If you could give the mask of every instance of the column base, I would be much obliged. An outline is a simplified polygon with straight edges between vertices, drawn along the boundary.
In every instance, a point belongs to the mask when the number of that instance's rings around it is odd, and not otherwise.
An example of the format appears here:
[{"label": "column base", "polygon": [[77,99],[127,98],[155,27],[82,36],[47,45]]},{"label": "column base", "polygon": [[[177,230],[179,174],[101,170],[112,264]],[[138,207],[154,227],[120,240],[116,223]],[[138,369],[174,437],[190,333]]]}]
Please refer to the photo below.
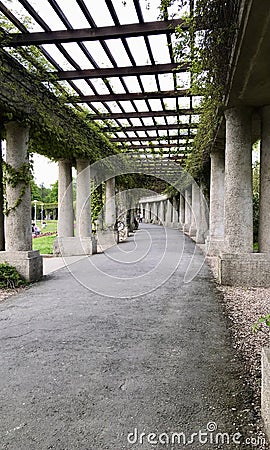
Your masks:
[{"label": "column base", "polygon": [[205,233],[203,231],[199,230],[197,230],[196,236],[196,240],[195,238],[197,244],[205,244],[206,242]]},{"label": "column base", "polygon": [[224,240],[222,239],[213,238],[207,237],[206,241],[207,247],[207,255],[210,256],[219,256],[221,252],[225,251],[224,250]]},{"label": "column base", "polygon": [[197,229],[193,227],[190,227],[188,232],[190,237],[194,237],[195,238],[197,234]]},{"label": "column base", "polygon": [[259,253],[237,254],[230,254],[222,253],[218,259],[218,280],[220,284],[224,285],[244,287],[270,287],[270,255]]},{"label": "column base", "polygon": [[183,227],[183,232],[187,234],[189,234],[190,228],[190,224],[184,224]]},{"label": "column base", "polygon": [[74,256],[89,255],[97,253],[97,243],[95,237],[58,237],[54,240],[53,247],[53,252],[55,256],[63,256],[65,257],[70,256]]},{"label": "column base", "polygon": [[19,274],[28,282],[33,282],[37,281],[41,279],[43,275],[43,259],[38,250],[34,250],[36,251],[30,250],[32,251],[0,251],[0,263],[7,263],[12,266],[15,267]]},{"label": "column base", "polygon": [[[97,232],[97,243],[100,248],[101,251],[105,251],[106,249],[115,245],[119,243],[119,232],[112,230],[101,230]],[[128,230],[127,233],[128,235]]]},{"label": "column base", "polygon": [[171,227],[175,229],[181,229],[182,227],[180,223],[178,222],[172,222]]}]

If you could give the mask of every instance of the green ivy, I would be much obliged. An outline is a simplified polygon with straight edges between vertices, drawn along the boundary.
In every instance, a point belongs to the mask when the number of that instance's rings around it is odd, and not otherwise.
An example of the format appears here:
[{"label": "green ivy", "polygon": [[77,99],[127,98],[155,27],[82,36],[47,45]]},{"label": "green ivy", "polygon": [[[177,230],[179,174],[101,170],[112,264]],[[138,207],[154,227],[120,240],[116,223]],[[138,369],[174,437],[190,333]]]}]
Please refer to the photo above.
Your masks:
[{"label": "green ivy", "polygon": [[[174,49],[174,55],[180,66],[188,62],[190,63],[191,81],[190,94],[202,96],[203,100],[200,106],[200,120],[197,133],[185,163],[185,167],[195,178],[200,179],[207,176],[209,169],[209,158],[220,119],[219,112],[224,103],[227,86],[227,77],[230,61],[231,50],[235,35],[238,17],[239,0],[229,0],[225,2],[218,0],[197,0],[194,9],[189,16],[183,17],[185,25],[189,25],[187,30],[179,26],[177,30],[177,41]],[[161,0],[160,6],[163,17],[168,18],[167,8],[175,3],[180,7],[193,3],[188,0]]]},{"label": "green ivy", "polygon": [[14,289],[21,286],[25,286],[27,283],[14,267],[6,263],[0,263],[0,288],[10,288]]},{"label": "green ivy", "polygon": [[6,217],[11,211],[16,209],[20,205],[22,201],[26,191],[29,186],[30,182],[33,178],[32,169],[32,163],[25,163],[18,169],[16,169],[10,165],[6,162],[3,162],[3,182],[4,186],[9,185],[14,188],[20,185],[21,187],[19,195],[14,205],[8,205],[7,200],[5,195],[4,215],[5,213]]}]

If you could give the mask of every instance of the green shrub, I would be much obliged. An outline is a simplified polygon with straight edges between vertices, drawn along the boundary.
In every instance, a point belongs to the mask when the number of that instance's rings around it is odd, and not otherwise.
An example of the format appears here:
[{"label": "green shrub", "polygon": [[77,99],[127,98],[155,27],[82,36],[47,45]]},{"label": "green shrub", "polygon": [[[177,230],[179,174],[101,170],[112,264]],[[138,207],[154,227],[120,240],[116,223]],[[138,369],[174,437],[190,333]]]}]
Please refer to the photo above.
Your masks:
[{"label": "green shrub", "polygon": [[0,288],[12,288],[12,289],[16,288],[20,286],[26,285],[26,282],[23,278],[17,271],[14,267],[6,263],[0,263]]}]

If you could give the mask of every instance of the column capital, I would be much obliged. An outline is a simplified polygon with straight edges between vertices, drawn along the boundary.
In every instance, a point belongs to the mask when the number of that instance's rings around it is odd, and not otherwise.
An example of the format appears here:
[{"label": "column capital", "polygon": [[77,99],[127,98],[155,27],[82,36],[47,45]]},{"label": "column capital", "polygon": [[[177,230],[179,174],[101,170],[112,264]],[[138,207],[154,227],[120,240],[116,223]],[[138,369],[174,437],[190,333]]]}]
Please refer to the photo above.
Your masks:
[{"label": "column capital", "polygon": [[224,141],[224,146],[223,148],[219,147],[215,147],[211,149],[210,157],[211,159],[214,158],[224,159],[225,157],[225,139]]},{"label": "column capital", "polygon": [[226,108],[224,111],[224,115],[226,120],[233,120],[239,117],[244,116],[251,116],[253,112],[254,108],[250,106],[242,105],[241,106],[237,106]]},{"label": "column capital", "polygon": [[90,159],[82,158],[76,158],[76,164],[79,164],[77,163],[81,164],[90,165]]},{"label": "column capital", "polygon": [[9,120],[11,121],[4,122],[4,126],[6,130],[15,129],[21,130],[19,129],[29,130],[31,126],[23,124],[15,120]]}]

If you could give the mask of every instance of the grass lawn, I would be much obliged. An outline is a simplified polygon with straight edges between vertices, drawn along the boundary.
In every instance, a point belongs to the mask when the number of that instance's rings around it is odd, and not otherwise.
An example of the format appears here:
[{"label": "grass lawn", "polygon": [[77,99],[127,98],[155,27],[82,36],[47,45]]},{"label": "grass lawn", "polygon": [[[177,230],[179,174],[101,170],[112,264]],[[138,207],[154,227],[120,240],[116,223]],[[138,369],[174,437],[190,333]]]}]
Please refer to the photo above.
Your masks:
[{"label": "grass lawn", "polygon": [[47,225],[45,228],[42,228],[41,221],[37,221],[37,225],[40,229],[41,230],[41,234],[48,232],[56,232],[57,230],[57,220],[47,220],[45,221]]},{"label": "grass lawn", "polygon": [[33,238],[33,250],[39,250],[41,254],[52,254],[53,252],[53,242],[56,236],[57,235],[51,235],[49,236],[48,236]]},{"label": "grass lawn", "polygon": [[42,234],[46,233],[49,232],[56,232],[57,228],[57,221],[55,220],[48,220],[47,222],[46,220],[47,226],[44,228],[41,227],[41,222],[37,220],[37,225],[40,229],[41,231],[41,236],[37,237],[33,238],[33,250],[39,250],[41,254],[52,254],[53,252],[53,242],[56,236],[56,234],[47,236],[42,236]]}]

